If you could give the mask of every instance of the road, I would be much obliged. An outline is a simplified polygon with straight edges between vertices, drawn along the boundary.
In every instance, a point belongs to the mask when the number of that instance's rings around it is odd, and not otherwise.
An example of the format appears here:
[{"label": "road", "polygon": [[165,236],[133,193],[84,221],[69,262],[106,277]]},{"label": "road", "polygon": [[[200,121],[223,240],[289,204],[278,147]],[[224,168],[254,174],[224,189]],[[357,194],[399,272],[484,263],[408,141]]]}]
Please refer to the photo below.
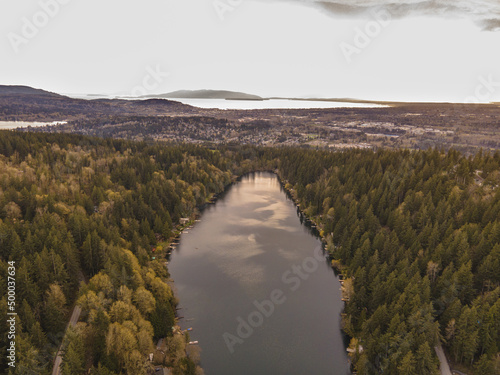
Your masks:
[{"label": "road", "polygon": [[[62,342],[60,346],[55,359],[53,368],[52,375],[60,375],[60,366],[62,362]],[[78,321],[81,313],[81,308],[77,305],[75,305],[69,322],[66,328],[66,330],[70,327],[74,327]]]},{"label": "road", "polygon": [[435,347],[435,350],[440,362],[440,369],[441,375],[452,375],[448,362],[445,355],[441,344],[439,344],[439,345]]}]

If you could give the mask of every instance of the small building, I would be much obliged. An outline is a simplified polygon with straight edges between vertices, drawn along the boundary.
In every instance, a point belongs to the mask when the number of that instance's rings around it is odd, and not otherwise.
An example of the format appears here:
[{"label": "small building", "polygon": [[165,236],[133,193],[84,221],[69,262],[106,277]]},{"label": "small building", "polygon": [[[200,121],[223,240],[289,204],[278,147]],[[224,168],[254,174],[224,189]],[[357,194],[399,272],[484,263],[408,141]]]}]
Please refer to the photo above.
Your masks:
[{"label": "small building", "polygon": [[172,373],[170,369],[169,368],[161,367],[156,367],[155,370],[155,375],[157,374],[160,375],[171,375]]},{"label": "small building", "polygon": [[189,218],[180,218],[180,224],[183,225],[187,224],[189,222]]}]

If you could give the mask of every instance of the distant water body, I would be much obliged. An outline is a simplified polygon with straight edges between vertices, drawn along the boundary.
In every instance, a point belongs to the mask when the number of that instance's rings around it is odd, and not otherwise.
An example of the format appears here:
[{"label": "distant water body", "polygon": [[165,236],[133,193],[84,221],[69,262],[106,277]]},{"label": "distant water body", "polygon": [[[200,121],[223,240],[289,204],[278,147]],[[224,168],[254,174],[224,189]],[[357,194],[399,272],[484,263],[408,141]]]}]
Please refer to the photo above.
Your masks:
[{"label": "distant water body", "polygon": [[20,128],[35,127],[39,127],[49,125],[57,125],[64,124],[67,122],[66,121],[44,122],[35,122],[13,121],[0,121],[0,129],[15,129]]},{"label": "distant water body", "polygon": [[[379,108],[388,106],[371,103],[340,102],[316,100],[300,100],[280,99],[258,100],[236,100],[214,99],[175,98],[163,98],[163,99],[175,101],[185,104],[200,108],[211,109],[211,108],[218,109],[253,110],[254,109],[294,109],[349,108]],[[86,95],[68,94],[70,97],[89,100],[96,99],[115,99],[138,100],[138,98],[126,96],[122,97],[118,96],[94,95]]]},{"label": "distant water body", "polygon": [[213,99],[195,99],[173,98],[171,100],[178,101],[185,104],[201,108],[232,109],[240,110],[263,109],[304,109],[327,108],[340,108],[344,107],[351,108],[367,108],[384,107],[384,106],[375,104],[344,102],[323,101],[303,100],[276,99],[264,100],[235,100]]}]

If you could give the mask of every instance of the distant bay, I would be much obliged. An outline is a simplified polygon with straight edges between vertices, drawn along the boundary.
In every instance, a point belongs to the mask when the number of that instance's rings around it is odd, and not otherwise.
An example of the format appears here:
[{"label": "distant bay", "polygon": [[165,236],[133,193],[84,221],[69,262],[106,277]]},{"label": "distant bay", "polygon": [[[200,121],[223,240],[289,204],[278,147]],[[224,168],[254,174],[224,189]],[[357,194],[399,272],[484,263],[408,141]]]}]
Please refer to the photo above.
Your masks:
[{"label": "distant bay", "polygon": [[326,108],[340,108],[344,107],[353,108],[364,108],[385,107],[382,105],[367,103],[342,102],[315,100],[303,100],[281,99],[255,100],[237,100],[215,99],[174,98],[168,100],[171,100],[177,101],[189,105],[201,108],[230,109],[240,110],[263,109],[303,109]]},{"label": "distant bay", "polygon": [[226,109],[241,110],[264,109],[305,109],[338,108],[376,108],[387,107],[387,105],[369,102],[360,101],[360,102],[344,100],[337,101],[329,99],[301,99],[275,98],[259,100],[233,99],[209,98],[179,98],[149,95],[148,98],[140,98],[128,96],[88,95],[66,94],[73,98],[84,99],[88,100],[105,99],[145,100],[154,98],[175,101],[188,105],[200,108],[209,109]]}]

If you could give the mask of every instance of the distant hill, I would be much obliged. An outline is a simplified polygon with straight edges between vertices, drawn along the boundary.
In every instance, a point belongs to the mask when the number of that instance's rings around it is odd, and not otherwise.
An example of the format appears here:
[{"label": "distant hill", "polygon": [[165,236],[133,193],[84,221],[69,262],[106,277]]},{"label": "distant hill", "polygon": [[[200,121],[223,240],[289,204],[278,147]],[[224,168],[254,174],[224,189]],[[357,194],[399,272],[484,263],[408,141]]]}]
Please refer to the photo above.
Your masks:
[{"label": "distant hill", "polygon": [[61,97],[61,95],[40,89],[36,89],[28,86],[8,85],[0,85],[0,95],[31,95],[51,97]]},{"label": "distant hill", "polygon": [[0,85],[0,121],[52,121],[69,120],[83,116],[93,117],[106,116],[151,116],[173,114],[191,114],[199,112],[196,108],[174,101],[163,99],[137,100],[103,99],[92,99],[94,100],[72,98],[43,90],[25,86],[14,86]]},{"label": "distant hill", "polygon": [[152,98],[178,98],[201,99],[219,99],[242,100],[265,100],[262,97],[255,95],[248,94],[240,92],[229,91],[225,90],[179,90],[172,92],[163,94],[155,95],[148,95],[143,97]]}]

